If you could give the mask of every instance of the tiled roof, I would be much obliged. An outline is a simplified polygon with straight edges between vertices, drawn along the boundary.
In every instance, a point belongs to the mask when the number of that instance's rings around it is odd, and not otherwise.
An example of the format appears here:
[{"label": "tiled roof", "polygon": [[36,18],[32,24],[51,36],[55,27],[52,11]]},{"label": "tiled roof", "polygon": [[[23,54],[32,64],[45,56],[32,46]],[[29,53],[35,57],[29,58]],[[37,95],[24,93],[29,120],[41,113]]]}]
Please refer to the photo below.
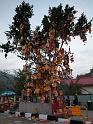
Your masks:
[{"label": "tiled roof", "polygon": [[66,84],[75,83],[85,86],[93,85],[93,77],[83,77],[85,76],[81,77],[77,80],[75,79],[69,79],[65,80],[65,82]]},{"label": "tiled roof", "polygon": [[80,78],[77,83],[81,85],[93,85],[93,77],[80,77]]}]

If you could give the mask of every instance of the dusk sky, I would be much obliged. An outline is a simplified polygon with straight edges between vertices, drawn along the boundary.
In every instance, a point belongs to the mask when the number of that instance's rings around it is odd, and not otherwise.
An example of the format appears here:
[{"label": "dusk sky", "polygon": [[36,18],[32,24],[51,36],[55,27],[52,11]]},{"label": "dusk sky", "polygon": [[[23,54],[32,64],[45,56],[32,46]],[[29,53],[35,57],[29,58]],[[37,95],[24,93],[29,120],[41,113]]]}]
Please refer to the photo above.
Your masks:
[{"label": "dusk sky", "polygon": [[[24,1],[29,3],[29,4],[34,6],[33,11],[34,11],[34,15],[31,20],[31,25],[33,29],[38,25],[40,25],[44,15],[47,15],[48,13],[49,6],[52,7],[57,7],[61,2],[63,6],[63,9],[67,3],[70,6],[74,6],[75,10],[77,10],[78,11],[76,15],[77,17],[79,16],[84,12],[88,20],[91,20],[93,17],[93,0],[26,0]],[[74,54],[74,61],[72,65],[71,63],[71,67],[73,70],[73,76],[77,76],[75,75],[80,74],[88,73],[93,66],[93,56],[92,58],[93,52],[93,27],[92,25],[92,30],[91,34],[88,34],[87,37],[87,42],[84,46],[84,44],[80,39],[78,36],[76,39],[72,40],[71,45],[71,50]],[[13,20],[13,16],[15,15],[15,8],[22,3],[23,0],[0,0],[0,45],[1,43],[5,43],[7,42],[6,35],[3,33],[8,30],[9,30],[9,24],[10,26]],[[5,56],[4,58],[4,53],[1,53],[0,51],[0,70],[8,70],[11,72],[12,72],[17,69],[22,69],[24,62],[13,54],[9,54],[6,60]]]}]

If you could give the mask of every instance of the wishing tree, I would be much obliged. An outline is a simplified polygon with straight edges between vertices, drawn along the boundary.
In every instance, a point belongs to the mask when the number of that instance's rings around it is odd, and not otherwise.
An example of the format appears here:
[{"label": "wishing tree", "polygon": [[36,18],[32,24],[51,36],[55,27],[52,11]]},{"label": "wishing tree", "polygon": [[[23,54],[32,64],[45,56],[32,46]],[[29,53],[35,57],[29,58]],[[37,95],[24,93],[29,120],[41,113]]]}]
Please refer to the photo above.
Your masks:
[{"label": "wishing tree", "polygon": [[[30,21],[29,19],[33,16],[33,6],[30,6],[28,3],[22,2],[22,4],[18,6],[15,10],[16,14],[13,18],[13,22],[12,23],[9,27],[10,30],[5,32],[6,35],[8,39],[7,43],[0,46],[4,51],[5,53],[5,58],[9,52],[13,52],[18,53],[17,56],[26,61],[26,63],[23,68],[23,71],[26,77],[25,85],[23,91],[24,95],[31,96],[38,98],[40,102],[45,102],[45,101],[54,103],[56,102],[61,104],[62,106],[62,99],[63,93],[62,88],[62,84],[64,76],[70,76],[72,71],[70,67],[69,63],[74,61],[73,56],[73,55],[70,50],[70,45],[71,39],[76,37],[78,35],[83,42],[87,41],[87,32],[91,33],[91,20],[88,22],[83,12],[80,17],[77,19],[75,15],[77,11],[73,9],[75,8],[68,5],[67,4],[63,10],[63,8],[61,4],[57,7],[49,7],[48,15],[45,15],[40,26],[37,26],[34,32],[31,28]],[[66,51],[64,47],[63,48],[64,43],[68,47],[68,51]],[[56,111],[54,112],[59,112],[60,110]],[[28,73],[32,71],[30,74]]]}]

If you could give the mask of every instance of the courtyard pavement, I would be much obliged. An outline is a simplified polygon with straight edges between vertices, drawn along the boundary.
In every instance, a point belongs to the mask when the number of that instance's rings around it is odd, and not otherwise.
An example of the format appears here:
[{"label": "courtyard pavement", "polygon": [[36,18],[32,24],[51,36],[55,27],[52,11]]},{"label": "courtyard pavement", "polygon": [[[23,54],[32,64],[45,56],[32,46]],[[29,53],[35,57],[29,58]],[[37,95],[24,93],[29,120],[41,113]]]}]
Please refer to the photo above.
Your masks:
[{"label": "courtyard pavement", "polygon": [[[41,121],[37,121],[25,119],[24,117],[19,118],[21,117],[18,118],[18,116],[16,119],[15,115],[6,114],[4,113],[0,113],[0,124],[58,124],[58,122],[48,121],[43,121],[45,120]],[[87,121],[93,121],[93,111],[88,111],[88,116],[89,120]],[[62,124],[64,123],[59,123]]]}]

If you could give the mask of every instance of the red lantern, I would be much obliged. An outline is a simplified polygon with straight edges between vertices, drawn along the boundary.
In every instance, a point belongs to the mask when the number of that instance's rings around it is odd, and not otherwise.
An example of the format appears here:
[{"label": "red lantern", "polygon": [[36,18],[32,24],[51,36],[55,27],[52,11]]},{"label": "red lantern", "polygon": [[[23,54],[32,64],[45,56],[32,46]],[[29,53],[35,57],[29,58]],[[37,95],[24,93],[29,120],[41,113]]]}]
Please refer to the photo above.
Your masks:
[{"label": "red lantern", "polygon": [[35,53],[38,55],[40,55],[40,50],[39,49],[35,49]]},{"label": "red lantern", "polygon": [[31,89],[28,88],[27,91],[27,96],[29,96],[31,92]]},{"label": "red lantern", "polygon": [[62,54],[64,54],[64,48],[62,48],[61,51]]}]

